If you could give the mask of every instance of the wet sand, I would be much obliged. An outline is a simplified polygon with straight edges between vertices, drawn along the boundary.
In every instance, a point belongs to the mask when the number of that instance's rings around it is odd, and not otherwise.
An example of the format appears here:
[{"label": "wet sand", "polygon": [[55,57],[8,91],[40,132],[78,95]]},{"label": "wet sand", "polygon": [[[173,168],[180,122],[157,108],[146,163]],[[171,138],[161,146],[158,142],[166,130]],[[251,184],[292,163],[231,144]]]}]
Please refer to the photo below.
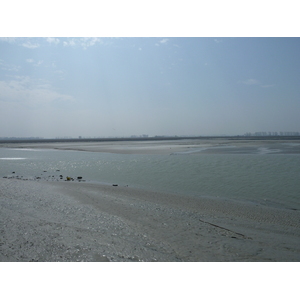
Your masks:
[{"label": "wet sand", "polygon": [[127,187],[104,185],[80,182],[62,182],[30,181],[0,178],[0,261],[92,261],[96,262],[149,261],[195,262],[200,261],[300,261],[300,232],[299,211],[280,209],[248,203],[239,203],[232,200],[195,198],[134,189]]},{"label": "wet sand", "polygon": [[97,142],[68,142],[38,143],[1,143],[0,147],[15,148],[46,149],[68,150],[111,153],[128,154],[161,154],[165,155],[180,154],[266,154],[300,154],[300,139],[283,139],[274,140],[270,139],[254,140],[245,139],[217,138],[213,138],[207,139],[203,138],[201,139],[167,140],[155,141],[129,141]]}]

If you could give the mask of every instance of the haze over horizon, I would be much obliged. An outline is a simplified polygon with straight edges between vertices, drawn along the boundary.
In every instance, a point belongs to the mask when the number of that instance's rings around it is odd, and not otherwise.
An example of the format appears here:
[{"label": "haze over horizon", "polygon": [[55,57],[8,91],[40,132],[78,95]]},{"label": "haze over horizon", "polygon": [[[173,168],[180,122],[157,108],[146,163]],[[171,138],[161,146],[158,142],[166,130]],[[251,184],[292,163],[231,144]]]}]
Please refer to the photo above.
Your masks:
[{"label": "haze over horizon", "polygon": [[32,136],[50,138],[70,136],[75,137],[100,137],[141,135],[145,134],[150,136],[161,135],[195,136],[216,135],[241,135],[247,132],[267,131],[300,132],[300,83],[300,38],[158,38],[0,38],[0,137],[27,137]]}]

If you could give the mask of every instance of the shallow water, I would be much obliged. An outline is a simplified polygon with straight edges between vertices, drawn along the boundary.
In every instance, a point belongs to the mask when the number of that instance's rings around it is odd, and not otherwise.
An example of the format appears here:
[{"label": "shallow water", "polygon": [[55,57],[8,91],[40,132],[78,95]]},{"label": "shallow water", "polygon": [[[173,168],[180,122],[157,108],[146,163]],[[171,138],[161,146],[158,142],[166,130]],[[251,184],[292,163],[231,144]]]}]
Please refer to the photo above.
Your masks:
[{"label": "shallow water", "polygon": [[300,192],[299,178],[300,154],[278,154],[262,149],[256,154],[233,154],[221,153],[215,154],[189,153],[181,152],[180,155],[117,154],[79,151],[59,150],[15,149],[0,148],[0,177],[12,176],[29,179],[40,177],[49,180],[60,180],[58,175],[63,175],[64,180],[67,176],[75,178],[81,176],[88,181],[120,185],[187,195],[236,199],[240,201],[251,201],[262,204],[295,209],[300,209],[300,202],[299,198]]}]

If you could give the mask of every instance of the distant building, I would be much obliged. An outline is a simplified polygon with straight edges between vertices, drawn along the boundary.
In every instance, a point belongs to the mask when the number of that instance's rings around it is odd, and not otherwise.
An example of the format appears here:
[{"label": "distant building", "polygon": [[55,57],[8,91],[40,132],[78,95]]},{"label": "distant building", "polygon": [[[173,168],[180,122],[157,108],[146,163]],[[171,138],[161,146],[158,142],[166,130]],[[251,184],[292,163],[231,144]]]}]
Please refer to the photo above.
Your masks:
[{"label": "distant building", "polygon": [[299,132],[278,132],[280,133],[276,132],[258,132],[252,133],[248,132],[243,135],[245,136],[280,136],[278,135],[283,136],[299,136],[300,134]]}]

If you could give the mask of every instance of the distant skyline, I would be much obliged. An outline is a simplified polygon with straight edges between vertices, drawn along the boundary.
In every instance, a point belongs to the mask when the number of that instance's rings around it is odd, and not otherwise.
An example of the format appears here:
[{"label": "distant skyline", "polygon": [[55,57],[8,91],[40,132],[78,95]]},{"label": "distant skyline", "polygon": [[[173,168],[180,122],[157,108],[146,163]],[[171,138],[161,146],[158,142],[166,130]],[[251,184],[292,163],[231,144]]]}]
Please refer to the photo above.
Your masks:
[{"label": "distant skyline", "polygon": [[300,58],[300,38],[226,38],[222,37],[186,38],[163,37],[135,38],[47,38],[0,38],[0,137],[39,137],[50,138],[70,136],[75,137],[119,137],[145,134],[151,136],[159,135],[178,136],[195,135],[242,135],[248,132],[300,132]]}]

